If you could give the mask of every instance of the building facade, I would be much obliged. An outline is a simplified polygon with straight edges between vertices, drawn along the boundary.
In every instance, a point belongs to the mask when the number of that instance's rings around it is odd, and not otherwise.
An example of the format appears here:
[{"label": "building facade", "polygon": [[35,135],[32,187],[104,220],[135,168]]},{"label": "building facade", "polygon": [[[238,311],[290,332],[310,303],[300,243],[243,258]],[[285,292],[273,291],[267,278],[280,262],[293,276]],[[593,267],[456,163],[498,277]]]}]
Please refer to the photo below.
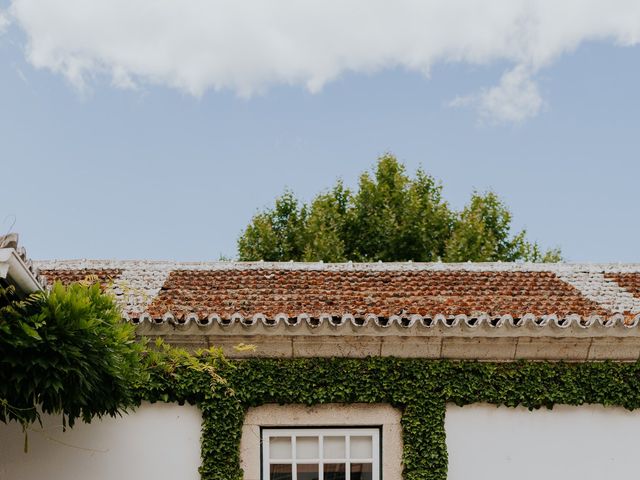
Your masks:
[{"label": "building facade", "polygon": [[[198,400],[196,406],[146,404],[130,416],[80,428],[83,442],[102,437],[106,443],[93,449],[94,478],[116,478],[117,466],[137,472],[132,478],[196,478],[262,480],[359,480],[503,478],[600,478],[608,471],[618,478],[634,475],[640,465],[631,451],[640,438],[640,415],[633,410],[640,405],[640,265],[488,263],[444,264],[393,263],[351,264],[236,262],[192,263],[80,260],[37,262],[38,271],[48,282],[99,281],[116,296],[126,319],[136,324],[139,335],[163,340],[191,351],[218,345],[237,367],[229,373],[230,395]],[[32,459],[7,450],[0,454],[0,472],[8,478],[38,478]],[[40,438],[42,451],[56,449],[51,459],[66,458],[48,478],[73,478],[73,463],[63,445]],[[110,457],[117,447],[132,442],[129,456]],[[155,446],[138,464],[134,453],[148,443]],[[13,445],[17,432],[2,428],[0,438]],[[193,440],[200,444],[199,463],[193,460]],[[90,470],[91,460],[74,463]],[[164,464],[160,471],[144,469]]]}]

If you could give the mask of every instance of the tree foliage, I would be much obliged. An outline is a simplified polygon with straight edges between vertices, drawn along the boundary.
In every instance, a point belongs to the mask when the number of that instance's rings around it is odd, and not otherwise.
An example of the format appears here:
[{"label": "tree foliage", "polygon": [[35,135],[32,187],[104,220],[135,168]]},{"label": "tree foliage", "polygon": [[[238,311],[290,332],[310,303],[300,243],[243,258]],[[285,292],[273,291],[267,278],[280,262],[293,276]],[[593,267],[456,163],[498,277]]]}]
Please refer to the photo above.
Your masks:
[{"label": "tree foliage", "polygon": [[379,158],[374,174],[365,173],[361,175],[357,192],[352,192],[339,181],[329,192],[319,194],[307,205],[298,201],[291,191],[287,191],[275,201],[275,206],[255,215],[237,242],[239,260],[250,261],[315,261],[340,262],[349,260],[365,262],[374,261],[441,261],[451,262],[474,261],[558,261],[562,258],[558,248],[543,252],[535,242],[527,241],[525,230],[512,234],[511,230],[512,218],[509,210],[494,192],[480,193],[474,192],[468,205],[460,212],[454,211],[442,197],[442,184],[420,169],[413,178],[407,175],[405,168],[392,154]]},{"label": "tree foliage", "polygon": [[14,420],[26,425],[39,420],[39,413],[62,414],[64,422],[72,426],[77,417],[88,423],[94,416],[115,415],[136,403],[138,386],[144,381],[140,361],[141,346],[134,340],[134,326],[122,321],[121,314],[112,297],[102,292],[99,285],[74,284],[66,287],[56,282],[49,293],[36,293],[20,300],[12,287],[0,288],[0,421],[6,422]]}]

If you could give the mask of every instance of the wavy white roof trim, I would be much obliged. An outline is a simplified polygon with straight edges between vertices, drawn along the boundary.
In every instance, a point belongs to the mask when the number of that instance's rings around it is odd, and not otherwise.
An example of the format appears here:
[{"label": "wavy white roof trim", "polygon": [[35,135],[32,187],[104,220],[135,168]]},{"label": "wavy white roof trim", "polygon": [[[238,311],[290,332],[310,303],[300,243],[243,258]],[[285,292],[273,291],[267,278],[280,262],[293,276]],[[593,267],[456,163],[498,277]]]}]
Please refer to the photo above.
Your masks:
[{"label": "wavy white roof trim", "polygon": [[185,325],[192,323],[205,327],[216,324],[223,327],[239,324],[246,326],[263,325],[271,327],[283,324],[287,326],[299,326],[305,324],[314,329],[325,324],[337,327],[349,325],[359,328],[373,325],[383,328],[388,328],[394,325],[404,328],[413,328],[419,326],[427,328],[441,327],[476,329],[483,326],[491,328],[506,326],[517,328],[531,326],[539,328],[550,326],[565,329],[574,326],[586,329],[594,326],[608,328],[620,326],[629,329],[636,328],[640,323],[640,313],[630,319],[621,314],[606,316],[595,315],[584,317],[577,315],[560,316],[548,315],[537,316],[532,314],[527,314],[520,318],[515,318],[510,315],[492,316],[483,314],[471,316],[462,314],[446,316],[441,314],[423,316],[415,314],[407,317],[392,316],[388,318],[369,314],[363,317],[355,317],[350,314],[339,316],[321,315],[317,319],[305,313],[291,319],[282,313],[271,319],[262,313],[247,317],[235,312],[230,318],[226,319],[214,313],[201,317],[194,313],[178,317],[169,312],[165,313],[161,318],[154,318],[146,312],[131,320],[135,324],[148,323],[154,325],[166,324]]}]

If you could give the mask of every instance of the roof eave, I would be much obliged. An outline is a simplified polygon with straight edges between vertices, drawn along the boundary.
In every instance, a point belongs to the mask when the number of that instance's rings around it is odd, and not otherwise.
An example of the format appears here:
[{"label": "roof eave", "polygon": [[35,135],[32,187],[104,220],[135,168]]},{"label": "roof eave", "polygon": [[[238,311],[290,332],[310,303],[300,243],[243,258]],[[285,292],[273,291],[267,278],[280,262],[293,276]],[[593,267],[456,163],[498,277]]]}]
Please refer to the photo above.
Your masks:
[{"label": "roof eave", "polygon": [[0,248],[0,277],[9,283],[14,285],[22,292],[26,294],[32,293],[38,291],[43,291],[43,288],[35,276],[14,248]]}]

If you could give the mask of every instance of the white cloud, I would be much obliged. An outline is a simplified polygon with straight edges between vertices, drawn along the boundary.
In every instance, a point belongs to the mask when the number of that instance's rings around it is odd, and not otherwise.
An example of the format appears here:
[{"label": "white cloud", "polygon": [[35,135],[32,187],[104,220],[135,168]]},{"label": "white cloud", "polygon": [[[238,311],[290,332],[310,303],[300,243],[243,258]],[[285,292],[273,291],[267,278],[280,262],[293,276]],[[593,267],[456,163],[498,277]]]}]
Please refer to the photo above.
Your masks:
[{"label": "white cloud", "polygon": [[10,24],[10,21],[7,14],[1,9],[0,10],[0,35],[4,34],[8,28]]},{"label": "white cloud", "polygon": [[426,1],[418,0],[98,0],[12,0],[11,14],[28,35],[27,56],[32,65],[61,73],[81,89],[97,76],[108,75],[116,87],[132,88],[144,82],[170,86],[199,96],[209,89],[230,89],[247,96],[277,84],[302,85],[314,92],[346,71],[373,72],[387,68],[400,67],[427,74],[434,63],[448,61],[483,65],[498,61],[510,63],[515,67],[503,76],[498,86],[479,93],[471,102],[485,115],[497,115],[499,120],[517,121],[538,113],[542,101],[531,76],[562,54],[571,51],[585,41],[602,40],[624,45],[636,44],[640,39],[640,1],[636,0],[459,0]]},{"label": "white cloud", "polygon": [[449,105],[456,107],[465,107],[470,106],[476,108],[482,117],[494,122],[520,123],[529,118],[537,115],[544,104],[536,83],[532,79],[528,70],[524,66],[520,65],[503,74],[498,85],[489,89],[484,90],[477,94],[455,98]]}]

